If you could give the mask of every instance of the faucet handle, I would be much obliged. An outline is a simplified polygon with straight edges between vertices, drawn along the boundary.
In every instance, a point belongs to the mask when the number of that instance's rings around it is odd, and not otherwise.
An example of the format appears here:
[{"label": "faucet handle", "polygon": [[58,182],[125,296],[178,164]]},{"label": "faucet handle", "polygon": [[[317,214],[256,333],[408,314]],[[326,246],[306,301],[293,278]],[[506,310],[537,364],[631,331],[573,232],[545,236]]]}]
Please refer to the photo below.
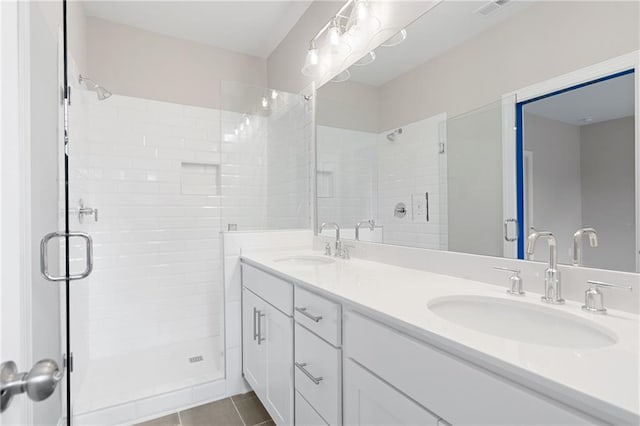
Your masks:
[{"label": "faucet handle", "polygon": [[325,253],[323,253],[327,256],[331,256],[332,254],[331,248],[331,244],[327,242],[325,245]]},{"label": "faucet handle", "polygon": [[522,270],[496,266],[492,268],[496,270],[511,272],[513,274],[510,278],[511,288],[507,290],[507,293],[517,296],[524,296],[525,294],[523,288],[523,284],[522,279],[520,276],[521,271]]},{"label": "faucet handle", "polygon": [[342,258],[348,260],[350,259],[350,253],[349,249],[351,248],[355,248],[355,245],[351,245],[345,244],[343,242],[342,249]]},{"label": "faucet handle", "polygon": [[603,295],[598,288],[602,287],[622,289],[631,291],[633,290],[632,286],[622,285],[592,280],[588,280],[586,284],[590,287],[585,292],[585,303],[582,307],[583,310],[593,313],[601,314],[605,314],[607,310],[604,306]]}]

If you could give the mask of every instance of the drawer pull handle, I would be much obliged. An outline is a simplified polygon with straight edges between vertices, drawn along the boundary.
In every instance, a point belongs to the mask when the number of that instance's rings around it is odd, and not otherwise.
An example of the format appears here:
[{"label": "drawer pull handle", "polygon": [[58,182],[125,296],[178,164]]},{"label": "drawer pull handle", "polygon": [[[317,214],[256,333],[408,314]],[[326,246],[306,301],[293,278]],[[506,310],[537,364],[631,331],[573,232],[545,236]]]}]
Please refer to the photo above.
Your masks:
[{"label": "drawer pull handle", "polygon": [[307,308],[302,307],[304,308],[294,307],[295,311],[299,312],[303,315],[317,323],[324,318],[321,316],[317,316],[310,314],[307,310]]},{"label": "drawer pull handle", "polygon": [[323,379],[323,377],[315,377],[307,370],[304,368],[308,365],[305,363],[301,363],[295,362],[295,366],[307,376],[314,384],[319,385],[320,383]]}]

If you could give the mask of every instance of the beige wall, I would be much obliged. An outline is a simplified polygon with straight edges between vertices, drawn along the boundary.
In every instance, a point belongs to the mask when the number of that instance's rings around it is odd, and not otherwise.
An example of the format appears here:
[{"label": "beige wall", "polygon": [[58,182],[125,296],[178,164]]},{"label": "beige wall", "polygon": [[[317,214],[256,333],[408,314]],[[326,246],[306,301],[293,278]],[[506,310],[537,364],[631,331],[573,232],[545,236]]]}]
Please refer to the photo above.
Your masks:
[{"label": "beige wall", "polygon": [[382,86],[380,90],[382,128],[391,128],[442,112],[454,116],[498,100],[505,93],[617,56],[639,49],[640,11],[638,2],[591,1],[567,2],[547,1],[533,6],[522,13]]},{"label": "beige wall", "polygon": [[162,35],[107,21],[90,16],[87,20],[87,55],[88,69],[85,73],[115,94],[204,107],[217,108],[220,103],[220,80],[231,80],[263,87],[267,85],[267,67],[266,60],[233,52],[226,50]]},{"label": "beige wall", "polygon": [[636,251],[635,240],[637,233],[635,221],[635,196],[637,183],[635,179],[635,126],[634,117],[627,117],[581,127],[582,214],[583,226],[593,226],[599,233],[599,247],[594,249],[586,247],[583,253],[584,264],[593,267],[635,272]]},{"label": "beige wall", "polygon": [[317,95],[316,124],[318,125],[376,133],[380,131],[379,126],[380,122],[379,111],[379,91],[377,87],[355,82],[346,82],[342,83],[327,83],[318,90]]}]

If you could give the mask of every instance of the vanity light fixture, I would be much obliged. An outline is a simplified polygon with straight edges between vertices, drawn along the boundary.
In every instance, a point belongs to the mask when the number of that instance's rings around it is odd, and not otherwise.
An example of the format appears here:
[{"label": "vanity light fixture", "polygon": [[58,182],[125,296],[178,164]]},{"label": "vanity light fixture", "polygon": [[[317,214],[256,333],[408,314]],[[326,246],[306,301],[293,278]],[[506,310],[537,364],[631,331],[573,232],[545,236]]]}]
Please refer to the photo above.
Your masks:
[{"label": "vanity light fixture", "polygon": [[335,83],[341,83],[346,81],[350,79],[351,75],[349,69],[346,69],[334,77],[331,81]]},{"label": "vanity light fixture", "polygon": [[390,47],[395,46],[403,42],[407,37],[407,33],[406,29],[403,29],[397,33],[393,36],[383,43],[382,42],[381,46],[386,47]]},{"label": "vanity light fixture", "polygon": [[368,0],[357,0],[352,10],[350,20],[349,31],[356,33],[363,30],[374,31],[380,27],[380,20],[375,17],[372,12]]},{"label": "vanity light fixture", "polygon": [[[332,64],[341,64],[352,51],[360,51],[366,49],[372,38],[381,26],[381,22],[374,14],[369,0],[348,0],[340,9],[310,41],[305,62],[301,70],[304,75],[314,78],[323,76],[329,69]],[[366,63],[371,63],[375,58],[375,54],[370,53]]]}]

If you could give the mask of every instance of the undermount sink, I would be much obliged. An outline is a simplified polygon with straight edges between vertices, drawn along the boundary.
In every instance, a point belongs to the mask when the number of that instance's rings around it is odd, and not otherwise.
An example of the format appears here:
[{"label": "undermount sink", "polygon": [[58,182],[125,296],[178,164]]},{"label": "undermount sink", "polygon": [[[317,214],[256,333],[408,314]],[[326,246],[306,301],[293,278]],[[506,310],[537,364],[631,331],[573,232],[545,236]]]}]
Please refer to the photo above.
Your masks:
[{"label": "undermount sink", "polygon": [[525,303],[497,298],[480,296],[449,296],[435,299],[428,304],[428,308],[434,313],[447,320],[461,326],[488,334],[527,343],[565,348],[584,349],[605,347],[615,344],[617,339],[612,331],[574,315],[539,306],[532,305]]},{"label": "undermount sink", "polygon": [[287,263],[292,265],[305,266],[316,266],[330,264],[335,262],[335,259],[325,256],[308,255],[304,256],[289,256],[273,260],[278,263]]}]

